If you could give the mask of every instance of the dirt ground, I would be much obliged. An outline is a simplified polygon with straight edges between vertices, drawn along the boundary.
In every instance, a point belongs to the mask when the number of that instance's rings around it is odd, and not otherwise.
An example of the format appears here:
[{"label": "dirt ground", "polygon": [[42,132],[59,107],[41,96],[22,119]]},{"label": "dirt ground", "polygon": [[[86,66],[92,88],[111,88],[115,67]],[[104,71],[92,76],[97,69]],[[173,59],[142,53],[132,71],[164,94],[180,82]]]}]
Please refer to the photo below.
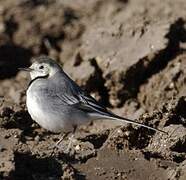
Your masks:
[{"label": "dirt ground", "polygon": [[[19,180],[23,179],[32,180],[83,179],[93,180],[98,179],[158,180],[186,180],[186,174],[186,52],[186,5],[185,0],[97,0],[19,0],[15,1],[9,0],[0,0],[0,141],[0,180]],[[61,64],[66,72],[83,88],[109,109],[121,116],[127,117],[167,132],[167,134],[152,131],[139,127],[124,124],[118,128],[118,124],[105,121],[101,122],[94,122],[78,129],[75,135],[77,140],[70,151],[66,152],[65,148],[69,142],[68,138],[64,140],[60,148],[51,147],[60,139],[61,135],[48,132],[31,120],[25,105],[25,93],[29,80],[29,76],[23,72],[18,71],[18,67],[30,66],[32,57],[42,54],[49,55]]]}]

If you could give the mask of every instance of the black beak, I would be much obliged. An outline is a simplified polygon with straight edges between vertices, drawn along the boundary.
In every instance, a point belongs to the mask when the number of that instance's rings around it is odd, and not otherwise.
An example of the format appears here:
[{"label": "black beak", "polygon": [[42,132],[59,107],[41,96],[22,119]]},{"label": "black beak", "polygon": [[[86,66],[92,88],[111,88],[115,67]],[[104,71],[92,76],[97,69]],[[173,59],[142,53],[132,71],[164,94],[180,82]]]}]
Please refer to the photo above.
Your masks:
[{"label": "black beak", "polygon": [[20,70],[30,72],[34,69],[31,68],[17,68]]}]

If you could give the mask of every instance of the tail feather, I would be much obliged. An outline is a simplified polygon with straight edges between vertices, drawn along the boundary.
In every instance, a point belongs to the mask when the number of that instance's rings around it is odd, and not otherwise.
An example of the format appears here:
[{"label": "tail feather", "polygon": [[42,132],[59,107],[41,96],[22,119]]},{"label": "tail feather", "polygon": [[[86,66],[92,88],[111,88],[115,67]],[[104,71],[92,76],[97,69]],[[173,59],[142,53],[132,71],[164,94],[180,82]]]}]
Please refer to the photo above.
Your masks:
[{"label": "tail feather", "polygon": [[104,118],[114,120],[124,121],[124,122],[132,124],[143,127],[149,129],[153,130],[158,132],[165,133],[167,134],[168,133],[164,131],[156,128],[151,127],[147,125],[145,125],[143,124],[130,119],[121,117],[116,115],[112,113],[113,114],[108,115],[110,116],[105,115],[101,116]]},{"label": "tail feather", "polygon": [[93,101],[93,102],[89,100],[88,103],[89,104],[82,103],[78,103],[74,105],[73,106],[84,112],[86,111],[93,119],[107,119],[123,121],[127,123],[133,124],[153,130],[158,132],[165,133],[166,133],[165,131],[154,128],[143,124],[130,119],[121,117],[115,114],[110,111],[109,111],[103,107],[99,105]]}]

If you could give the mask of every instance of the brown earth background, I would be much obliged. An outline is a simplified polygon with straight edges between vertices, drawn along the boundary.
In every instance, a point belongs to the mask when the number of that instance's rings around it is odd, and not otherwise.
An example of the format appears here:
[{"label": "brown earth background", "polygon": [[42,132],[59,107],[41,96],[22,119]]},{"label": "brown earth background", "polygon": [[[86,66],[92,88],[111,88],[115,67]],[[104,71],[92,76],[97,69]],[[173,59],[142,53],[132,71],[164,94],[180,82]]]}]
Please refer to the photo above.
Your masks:
[{"label": "brown earth background", "polygon": [[[186,180],[186,174],[186,54],[186,0],[55,0],[0,0],[0,96],[4,97],[0,99],[0,179],[4,180],[47,180],[70,179],[118,179],[141,180]],[[116,124],[105,122],[95,122],[80,128],[74,136],[79,140],[67,154],[62,149],[50,148],[60,138],[60,134],[53,134],[44,130],[32,121],[25,106],[25,92],[30,77],[23,72],[19,72],[17,68],[31,65],[31,58],[42,54],[49,55],[62,65],[65,71],[83,88],[108,108],[119,115],[137,120],[148,125],[168,132],[168,134],[156,133],[143,128],[124,124],[116,131]],[[68,138],[62,142],[64,146],[69,142]],[[115,131],[114,135],[108,139]]]}]

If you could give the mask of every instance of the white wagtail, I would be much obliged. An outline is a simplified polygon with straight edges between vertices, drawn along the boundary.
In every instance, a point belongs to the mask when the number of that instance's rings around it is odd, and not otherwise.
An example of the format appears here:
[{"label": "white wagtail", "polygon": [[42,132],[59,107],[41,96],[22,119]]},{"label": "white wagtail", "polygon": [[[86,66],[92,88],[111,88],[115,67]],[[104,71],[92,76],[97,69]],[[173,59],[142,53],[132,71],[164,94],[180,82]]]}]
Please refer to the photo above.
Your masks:
[{"label": "white wagtail", "polygon": [[20,68],[30,73],[31,79],[26,94],[26,103],[28,111],[32,118],[34,120],[41,126],[46,129],[53,132],[72,132],[78,126],[82,124],[87,123],[94,120],[101,119],[107,119],[126,122],[147,128],[155,131],[164,132],[164,131],[154,128],[132,120],[125,118],[119,116],[111,112],[97,102],[94,98],[89,95],[78,86],[63,70],[55,61],[46,56],[42,56],[37,58],[36,58],[34,63],[28,68]]}]

